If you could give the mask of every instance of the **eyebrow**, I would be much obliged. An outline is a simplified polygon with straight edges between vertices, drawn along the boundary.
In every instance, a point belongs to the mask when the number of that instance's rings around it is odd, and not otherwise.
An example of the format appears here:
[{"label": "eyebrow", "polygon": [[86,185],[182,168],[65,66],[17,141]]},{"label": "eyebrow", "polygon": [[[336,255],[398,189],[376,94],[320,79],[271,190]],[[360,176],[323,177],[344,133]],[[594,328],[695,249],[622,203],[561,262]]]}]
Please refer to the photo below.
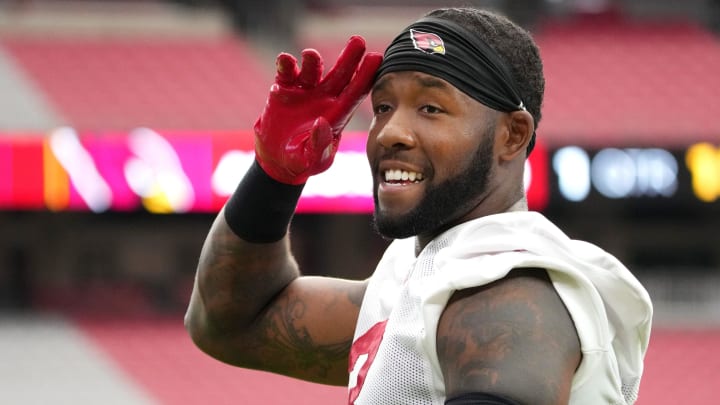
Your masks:
[{"label": "eyebrow", "polygon": [[385,76],[376,81],[371,90],[373,92],[379,91],[384,89],[388,86],[388,82],[389,80],[387,76]]},{"label": "eyebrow", "polygon": [[434,77],[428,76],[424,76],[420,77],[417,77],[416,80],[418,82],[424,87],[429,88],[437,88],[444,89],[448,87],[448,84],[444,81],[440,79]]}]

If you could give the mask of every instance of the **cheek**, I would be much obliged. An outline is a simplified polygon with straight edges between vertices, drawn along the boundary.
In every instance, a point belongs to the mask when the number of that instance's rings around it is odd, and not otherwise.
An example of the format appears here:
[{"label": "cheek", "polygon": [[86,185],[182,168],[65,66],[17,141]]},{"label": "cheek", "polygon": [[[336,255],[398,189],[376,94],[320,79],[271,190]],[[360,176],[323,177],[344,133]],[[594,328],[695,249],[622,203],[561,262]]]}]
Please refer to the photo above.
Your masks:
[{"label": "cheek", "polygon": [[480,145],[481,135],[476,134],[469,131],[455,131],[454,134],[449,136],[441,142],[436,142],[431,146],[435,152],[434,167],[437,175],[445,177],[450,177],[459,173],[466,169],[472,162]]},{"label": "cheek", "polygon": [[366,140],[366,154],[368,158],[374,155],[377,145],[376,137],[378,132],[376,124],[376,120],[374,117],[369,128],[368,133]]}]

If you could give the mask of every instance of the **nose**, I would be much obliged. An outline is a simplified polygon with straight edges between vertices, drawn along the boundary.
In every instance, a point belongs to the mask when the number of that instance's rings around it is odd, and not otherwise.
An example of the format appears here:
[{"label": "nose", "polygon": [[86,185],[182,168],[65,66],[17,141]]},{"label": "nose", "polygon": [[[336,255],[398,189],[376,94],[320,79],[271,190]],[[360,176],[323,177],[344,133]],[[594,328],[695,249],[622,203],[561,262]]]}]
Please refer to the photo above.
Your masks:
[{"label": "nose", "polygon": [[410,124],[411,120],[404,114],[397,110],[378,130],[376,138],[376,143],[386,149],[409,149],[415,146],[416,141],[414,132]]}]

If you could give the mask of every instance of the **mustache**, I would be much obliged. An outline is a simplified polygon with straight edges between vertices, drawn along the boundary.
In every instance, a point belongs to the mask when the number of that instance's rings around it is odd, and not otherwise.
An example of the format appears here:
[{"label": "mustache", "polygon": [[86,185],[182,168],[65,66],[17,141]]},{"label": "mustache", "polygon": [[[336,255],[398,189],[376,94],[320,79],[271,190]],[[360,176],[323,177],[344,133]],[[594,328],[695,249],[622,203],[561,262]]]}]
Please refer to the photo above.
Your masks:
[{"label": "mustache", "polygon": [[409,151],[398,149],[388,149],[381,154],[377,156],[370,162],[370,166],[373,172],[377,172],[381,163],[385,161],[392,161],[404,163],[415,166],[420,167],[427,167],[426,161],[421,161],[414,157],[412,155]]}]

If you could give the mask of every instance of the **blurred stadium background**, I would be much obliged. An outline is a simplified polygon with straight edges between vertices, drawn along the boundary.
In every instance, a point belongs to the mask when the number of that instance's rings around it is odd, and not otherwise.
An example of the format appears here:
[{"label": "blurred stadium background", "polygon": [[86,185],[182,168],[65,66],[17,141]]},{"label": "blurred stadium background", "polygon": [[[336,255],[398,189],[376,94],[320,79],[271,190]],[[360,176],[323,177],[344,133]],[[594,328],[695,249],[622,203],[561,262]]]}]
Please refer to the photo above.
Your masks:
[{"label": "blurred stadium background", "polygon": [[[720,247],[720,2],[716,0],[566,0],[408,1],[310,0],[304,1],[0,0],[0,404],[336,404],[345,402],[345,390],[224,366],[196,351],[183,330],[182,320],[200,247],[211,220],[251,158],[251,127],[263,104],[278,52],[315,47],[330,61],[352,33],[365,36],[371,50],[381,51],[397,31],[432,7],[447,5],[479,5],[502,11],[533,31],[545,62],[547,89],[543,120],[538,131],[540,146],[533,154],[528,185],[532,208],[542,211],[574,237],[595,242],[627,263],[649,290],[657,310],[639,405],[717,404],[720,396]],[[336,169],[309,184],[292,230],[297,257],[307,270],[325,269],[327,275],[366,278],[386,244],[371,230],[362,140],[371,115],[365,104],[349,125]]]}]

